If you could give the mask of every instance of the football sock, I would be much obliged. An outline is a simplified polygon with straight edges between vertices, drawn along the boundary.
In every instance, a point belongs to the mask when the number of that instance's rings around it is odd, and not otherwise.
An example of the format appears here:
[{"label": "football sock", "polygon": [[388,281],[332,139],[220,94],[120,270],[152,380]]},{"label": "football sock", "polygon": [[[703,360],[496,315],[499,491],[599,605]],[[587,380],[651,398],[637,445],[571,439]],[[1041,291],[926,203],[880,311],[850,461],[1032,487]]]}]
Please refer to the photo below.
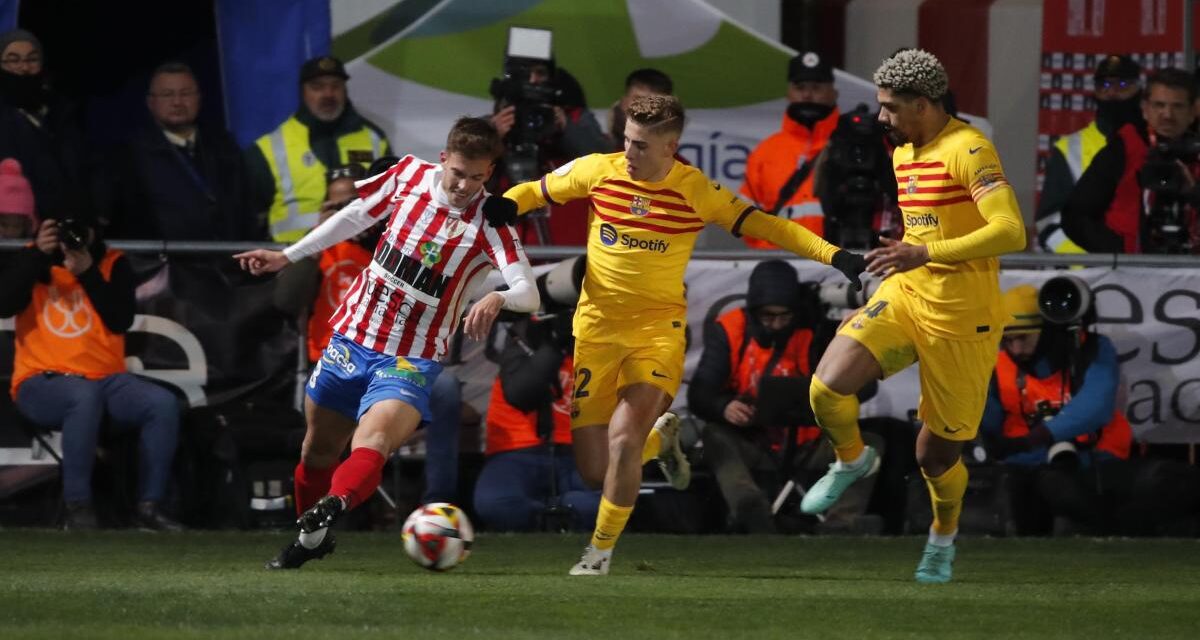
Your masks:
[{"label": "football sock", "polygon": [[645,442],[642,454],[642,463],[644,464],[658,457],[661,451],[661,435],[657,429],[651,429]]},{"label": "football sock", "polygon": [[342,462],[333,475],[329,494],[342,497],[348,509],[356,508],[368,499],[380,485],[382,478],[382,472],[386,459],[380,452],[365,447],[354,448],[348,458]]},{"label": "football sock", "polygon": [[859,459],[864,450],[864,445],[858,425],[859,403],[855,395],[844,395],[834,392],[817,377],[812,376],[810,388],[810,401],[816,420],[833,445],[838,460],[844,463],[851,463]]},{"label": "football sock", "polygon": [[922,474],[926,480],[931,500],[934,518],[931,533],[941,536],[952,536],[958,530],[958,522],[968,481],[968,471],[960,458],[952,467],[939,476],[930,478],[922,469]]},{"label": "football sock", "polygon": [[317,468],[306,465],[302,462],[296,466],[294,473],[294,496],[297,515],[301,515],[321,498],[328,494],[334,473],[337,468],[336,464],[326,468]]},{"label": "football sock", "polygon": [[633,510],[632,506],[625,507],[616,505],[610,502],[606,497],[602,497],[591,544],[596,550],[611,550],[615,545]]}]

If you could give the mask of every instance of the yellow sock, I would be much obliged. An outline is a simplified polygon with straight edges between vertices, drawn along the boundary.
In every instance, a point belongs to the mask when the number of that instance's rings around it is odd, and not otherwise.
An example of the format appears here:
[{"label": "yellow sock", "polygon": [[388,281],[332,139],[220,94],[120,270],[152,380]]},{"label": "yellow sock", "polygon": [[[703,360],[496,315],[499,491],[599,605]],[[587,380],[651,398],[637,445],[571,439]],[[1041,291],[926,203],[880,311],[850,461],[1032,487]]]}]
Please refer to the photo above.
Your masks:
[{"label": "yellow sock", "polygon": [[859,403],[855,395],[844,395],[834,392],[817,377],[812,376],[810,388],[810,401],[816,420],[833,445],[837,457],[840,461],[849,462],[857,460],[865,448],[858,425]]},{"label": "yellow sock", "polygon": [[968,483],[968,471],[960,458],[954,465],[940,476],[931,477],[922,472],[927,484],[931,500],[934,518],[932,527],[935,534],[944,535],[954,533],[958,528],[958,522],[962,507],[963,499]]},{"label": "yellow sock", "polygon": [[602,497],[591,543],[594,548],[600,550],[608,550],[614,547],[626,524],[633,510],[633,506],[624,507],[613,504],[606,497]]},{"label": "yellow sock", "polygon": [[658,457],[661,449],[661,436],[657,429],[651,429],[643,448],[642,457],[642,463],[644,464]]}]

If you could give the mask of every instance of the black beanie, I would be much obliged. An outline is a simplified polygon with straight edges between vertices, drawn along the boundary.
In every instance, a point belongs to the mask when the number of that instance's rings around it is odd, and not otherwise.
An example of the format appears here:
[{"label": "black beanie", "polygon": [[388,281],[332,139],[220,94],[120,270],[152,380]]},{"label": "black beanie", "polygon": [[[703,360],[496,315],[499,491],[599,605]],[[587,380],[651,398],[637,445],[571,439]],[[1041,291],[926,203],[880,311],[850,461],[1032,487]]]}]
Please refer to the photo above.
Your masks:
[{"label": "black beanie", "polygon": [[750,276],[746,302],[746,307],[752,309],[767,305],[780,305],[794,310],[799,303],[801,294],[797,271],[785,261],[772,259],[760,262],[753,270]]}]

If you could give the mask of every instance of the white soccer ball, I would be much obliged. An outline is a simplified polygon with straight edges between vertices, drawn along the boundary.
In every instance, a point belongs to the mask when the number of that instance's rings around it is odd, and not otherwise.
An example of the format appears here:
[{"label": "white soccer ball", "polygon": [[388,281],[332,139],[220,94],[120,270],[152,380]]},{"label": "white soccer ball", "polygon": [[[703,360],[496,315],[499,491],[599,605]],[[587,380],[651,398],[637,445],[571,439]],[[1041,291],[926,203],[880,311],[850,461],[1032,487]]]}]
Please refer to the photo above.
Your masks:
[{"label": "white soccer ball", "polygon": [[405,550],[409,557],[420,566],[433,571],[445,571],[457,566],[469,556],[474,536],[473,527],[463,510],[451,503],[431,503],[419,507],[408,516],[402,528],[402,537]]}]

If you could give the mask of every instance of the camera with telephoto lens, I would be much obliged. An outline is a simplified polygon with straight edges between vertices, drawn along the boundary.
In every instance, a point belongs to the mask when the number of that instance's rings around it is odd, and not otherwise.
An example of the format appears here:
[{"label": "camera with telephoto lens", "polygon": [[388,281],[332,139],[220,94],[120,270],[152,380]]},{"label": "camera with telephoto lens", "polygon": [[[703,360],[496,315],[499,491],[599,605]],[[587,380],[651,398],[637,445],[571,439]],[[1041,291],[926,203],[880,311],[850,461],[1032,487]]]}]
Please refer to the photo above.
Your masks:
[{"label": "camera with telephoto lens", "polygon": [[1193,252],[1193,240],[1196,193],[1184,173],[1200,161],[1200,137],[1188,131],[1177,139],[1159,140],[1149,152],[1144,165],[1139,172],[1139,185],[1149,193],[1142,230],[1143,250],[1147,253],[1185,254]]},{"label": "camera with telephoto lens", "polygon": [[87,246],[90,227],[87,223],[82,220],[71,218],[64,218],[59,221],[58,228],[60,242],[68,249],[73,250],[80,250]]},{"label": "camera with telephoto lens", "polygon": [[823,181],[830,187],[824,190],[822,204],[825,210],[824,235],[830,242],[846,248],[870,248],[877,232],[873,227],[873,216],[886,205],[884,199],[889,192],[882,179],[890,165],[890,159],[883,143],[884,132],[878,120],[865,104],[861,104],[853,110],[842,115],[828,145]]},{"label": "camera with telephoto lens", "polygon": [[1052,277],[1042,285],[1038,293],[1038,305],[1041,316],[1048,322],[1055,325],[1070,326],[1088,325],[1095,322],[1096,313],[1093,300],[1093,294],[1088,284],[1078,277],[1070,275]]},{"label": "camera with telephoto lens", "polygon": [[[556,128],[554,107],[560,103],[561,92],[552,80],[554,73],[554,63],[552,55],[552,30],[520,27],[510,27],[507,51],[505,58],[502,77],[492,79],[489,92],[496,101],[498,109],[513,105],[515,119],[513,127],[506,137],[505,169],[510,180],[515,183],[525,182],[536,178],[542,173],[539,161],[540,145],[543,140],[554,134]],[[530,81],[532,71],[539,66],[546,67],[549,76],[545,82],[535,83]]]}]

